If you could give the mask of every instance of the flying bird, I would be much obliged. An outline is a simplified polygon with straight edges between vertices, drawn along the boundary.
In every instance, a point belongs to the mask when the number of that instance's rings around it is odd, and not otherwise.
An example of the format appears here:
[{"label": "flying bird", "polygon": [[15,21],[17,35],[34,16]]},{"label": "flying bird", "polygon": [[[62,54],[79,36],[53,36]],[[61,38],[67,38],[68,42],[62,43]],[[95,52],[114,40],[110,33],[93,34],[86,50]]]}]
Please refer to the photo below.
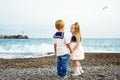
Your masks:
[{"label": "flying bird", "polygon": [[107,9],[108,7],[109,6],[105,6],[104,8],[103,6],[103,10]]}]

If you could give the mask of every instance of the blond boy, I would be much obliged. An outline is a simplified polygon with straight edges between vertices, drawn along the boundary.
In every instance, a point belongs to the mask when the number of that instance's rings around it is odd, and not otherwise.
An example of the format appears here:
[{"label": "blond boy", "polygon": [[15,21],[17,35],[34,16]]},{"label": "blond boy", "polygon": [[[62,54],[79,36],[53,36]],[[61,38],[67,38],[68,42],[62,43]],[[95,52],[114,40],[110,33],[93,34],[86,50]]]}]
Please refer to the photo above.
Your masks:
[{"label": "blond boy", "polygon": [[65,25],[63,20],[57,20],[55,23],[55,27],[57,30],[57,31],[54,35],[53,37],[54,41],[54,48],[55,54],[57,57],[57,75],[64,78],[67,78],[67,68],[69,56],[69,53],[72,53],[72,50],[70,46],[70,41],[68,37],[65,33],[64,31]]}]

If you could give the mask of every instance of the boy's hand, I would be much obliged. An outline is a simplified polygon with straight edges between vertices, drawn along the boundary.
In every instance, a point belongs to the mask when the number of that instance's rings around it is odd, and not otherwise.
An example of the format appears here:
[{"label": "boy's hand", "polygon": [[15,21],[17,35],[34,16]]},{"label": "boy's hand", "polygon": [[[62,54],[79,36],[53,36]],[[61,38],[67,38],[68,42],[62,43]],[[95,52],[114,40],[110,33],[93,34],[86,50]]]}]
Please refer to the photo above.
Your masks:
[{"label": "boy's hand", "polygon": [[70,51],[70,53],[73,53],[73,49],[71,48],[70,44],[66,44]]},{"label": "boy's hand", "polygon": [[56,46],[58,45],[54,44],[54,53],[56,57]]},{"label": "boy's hand", "polygon": [[71,55],[73,53],[73,49],[71,49],[70,51]]},{"label": "boy's hand", "polygon": [[73,52],[75,49],[76,48],[73,48]]}]

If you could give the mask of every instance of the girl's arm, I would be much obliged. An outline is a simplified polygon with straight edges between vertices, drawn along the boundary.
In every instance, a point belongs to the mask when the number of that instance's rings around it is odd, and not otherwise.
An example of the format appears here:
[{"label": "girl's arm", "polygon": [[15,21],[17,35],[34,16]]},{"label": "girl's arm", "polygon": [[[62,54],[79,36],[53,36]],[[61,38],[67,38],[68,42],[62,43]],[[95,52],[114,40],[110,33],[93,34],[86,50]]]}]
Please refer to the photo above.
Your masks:
[{"label": "girl's arm", "polygon": [[76,36],[76,43],[74,47],[73,46],[73,50],[77,49],[80,43],[80,39]]},{"label": "girl's arm", "polygon": [[57,45],[55,43],[54,46],[54,50],[56,56],[56,49]]}]

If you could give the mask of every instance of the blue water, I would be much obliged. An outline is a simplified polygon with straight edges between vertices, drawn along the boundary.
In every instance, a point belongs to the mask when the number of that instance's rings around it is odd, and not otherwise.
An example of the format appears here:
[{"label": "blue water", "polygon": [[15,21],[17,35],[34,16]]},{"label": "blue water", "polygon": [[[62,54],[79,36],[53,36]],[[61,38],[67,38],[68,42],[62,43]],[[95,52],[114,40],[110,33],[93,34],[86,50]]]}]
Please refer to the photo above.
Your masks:
[{"label": "blue water", "polygon": [[116,39],[107,39],[103,38],[105,39],[83,39],[83,42],[82,43],[86,52],[107,52],[120,53],[120,38]]},{"label": "blue water", "polygon": [[[34,57],[38,57],[44,55],[46,55],[46,53],[51,52],[53,52],[54,51],[53,46],[53,40],[49,38],[40,38],[38,39],[0,39],[0,58],[23,58]],[[94,39],[87,38],[82,40],[82,44],[84,48],[85,52],[109,52],[120,53],[120,39]]]}]

